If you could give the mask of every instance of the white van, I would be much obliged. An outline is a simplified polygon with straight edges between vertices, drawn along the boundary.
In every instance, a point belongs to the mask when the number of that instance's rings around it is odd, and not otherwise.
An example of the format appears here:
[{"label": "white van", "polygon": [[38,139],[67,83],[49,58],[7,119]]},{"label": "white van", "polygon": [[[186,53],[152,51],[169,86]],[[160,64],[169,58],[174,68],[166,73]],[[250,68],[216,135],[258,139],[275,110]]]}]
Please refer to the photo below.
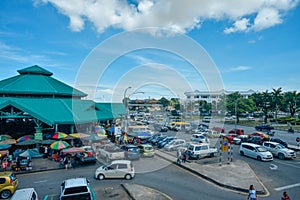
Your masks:
[{"label": "white van", "polygon": [[14,194],[11,198],[11,200],[39,200],[38,195],[34,188],[26,188],[24,189],[20,189],[16,190]]},{"label": "white van", "polygon": [[260,145],[251,143],[243,143],[240,145],[240,149],[239,151],[242,156],[248,156],[256,159],[260,161],[272,161],[273,159],[273,154],[268,151]]}]

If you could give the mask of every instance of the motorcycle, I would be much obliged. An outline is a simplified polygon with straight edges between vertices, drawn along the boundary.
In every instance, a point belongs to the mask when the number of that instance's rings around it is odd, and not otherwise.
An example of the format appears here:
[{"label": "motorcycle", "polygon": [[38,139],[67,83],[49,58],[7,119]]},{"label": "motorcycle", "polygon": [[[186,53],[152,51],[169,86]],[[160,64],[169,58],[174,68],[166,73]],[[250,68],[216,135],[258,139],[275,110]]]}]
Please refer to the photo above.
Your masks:
[{"label": "motorcycle", "polygon": [[269,136],[274,136],[275,135],[275,131],[268,131],[267,134]]}]

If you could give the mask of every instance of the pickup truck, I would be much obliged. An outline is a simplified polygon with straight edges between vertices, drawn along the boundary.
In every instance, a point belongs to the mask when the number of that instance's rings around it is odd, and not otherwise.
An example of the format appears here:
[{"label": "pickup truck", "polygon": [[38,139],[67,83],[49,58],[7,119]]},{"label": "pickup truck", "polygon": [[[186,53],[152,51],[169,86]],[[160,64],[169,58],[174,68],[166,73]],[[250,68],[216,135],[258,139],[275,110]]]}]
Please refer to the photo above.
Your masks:
[{"label": "pickup truck", "polygon": [[269,151],[275,156],[282,160],[287,158],[291,159],[292,158],[296,158],[296,154],[294,150],[289,149],[278,143],[274,142],[264,142],[262,146]]},{"label": "pickup truck", "polygon": [[121,159],[125,159],[125,154],[123,150],[117,146],[110,144],[106,144],[99,147],[101,148],[98,149],[99,153],[98,151],[99,156],[105,159],[108,164],[111,160]]},{"label": "pickup truck", "polygon": [[193,158],[197,159],[209,156],[212,157],[218,152],[217,148],[209,145],[208,143],[190,143],[187,147],[188,153],[189,151],[189,156]]}]

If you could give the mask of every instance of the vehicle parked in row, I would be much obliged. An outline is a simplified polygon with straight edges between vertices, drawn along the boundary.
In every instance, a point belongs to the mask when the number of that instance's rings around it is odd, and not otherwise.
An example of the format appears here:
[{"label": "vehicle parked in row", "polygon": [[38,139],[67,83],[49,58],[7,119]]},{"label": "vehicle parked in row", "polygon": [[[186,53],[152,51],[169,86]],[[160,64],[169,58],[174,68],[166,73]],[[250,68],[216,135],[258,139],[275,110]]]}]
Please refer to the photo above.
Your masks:
[{"label": "vehicle parked in row", "polygon": [[253,137],[249,137],[246,141],[246,142],[255,144],[262,145],[264,141],[260,136],[251,136]]},{"label": "vehicle parked in row", "polygon": [[239,128],[235,128],[237,129],[233,129],[228,132],[231,134],[244,135],[244,130]]},{"label": "vehicle parked in row", "polygon": [[127,160],[115,160],[109,165],[104,165],[96,169],[95,174],[95,178],[101,180],[105,179],[106,178],[124,178],[128,180],[134,178],[135,174],[135,170],[133,166],[131,161]]},{"label": "vehicle parked in row", "polygon": [[124,145],[120,147],[122,148],[121,149],[124,151],[125,155],[125,158],[131,160],[136,160],[140,159],[140,150],[137,146],[133,145]]},{"label": "vehicle parked in row", "polygon": [[274,142],[264,142],[262,146],[272,153],[274,157],[275,156],[279,158],[279,159],[283,160],[287,158],[291,159],[292,158],[296,158],[296,154],[294,150],[289,149],[282,145],[278,143]]},{"label": "vehicle parked in row", "polygon": [[207,129],[209,130],[206,130],[205,132],[201,132],[207,137],[212,138],[219,138],[225,135],[224,133],[221,133],[217,131],[211,130]]},{"label": "vehicle parked in row", "polygon": [[155,138],[152,140],[151,139],[151,144],[154,145],[156,145],[161,141],[167,137],[167,135],[162,135],[160,136],[159,136]]},{"label": "vehicle parked in row", "polygon": [[225,128],[221,127],[214,127],[211,129],[220,133],[224,133],[225,132]]},{"label": "vehicle parked in row", "polygon": [[191,142],[205,143],[209,143],[209,139],[203,134],[192,134],[191,136],[191,140],[190,138]]},{"label": "vehicle parked in row", "polygon": [[37,193],[34,188],[23,188],[25,189],[20,189],[16,190],[14,194],[13,195],[10,200],[39,200],[38,194]]},{"label": "vehicle parked in row", "polygon": [[239,145],[242,143],[247,141],[248,139],[248,135],[238,135],[234,138],[233,139],[234,144]]},{"label": "vehicle parked in row", "polygon": [[165,138],[161,141],[159,143],[158,141],[157,148],[164,148],[164,146],[173,140],[178,139],[174,136],[169,136]]},{"label": "vehicle parked in row", "polygon": [[155,153],[155,151],[152,145],[148,144],[141,144],[143,145],[139,145],[138,148],[140,149],[140,153],[142,157],[153,157]]},{"label": "vehicle parked in row", "polygon": [[186,141],[183,139],[175,139],[173,140],[164,146],[164,150],[168,151],[172,151],[177,149],[177,148],[185,145]]},{"label": "vehicle parked in row", "polygon": [[86,151],[84,152],[76,153],[75,156],[75,161],[79,164],[88,164],[92,163],[92,164],[96,163],[97,160],[95,156],[94,155],[92,148],[88,146],[82,146],[84,147],[80,147],[82,148]]},{"label": "vehicle parked in row", "polygon": [[111,161],[112,160],[120,159],[124,159],[125,157],[124,151],[117,146],[116,146],[112,144],[107,144],[105,145],[101,145],[99,149],[99,156],[105,159],[107,163]]},{"label": "vehicle parked in row", "polygon": [[270,141],[278,143],[282,145],[287,148],[288,148],[288,146],[287,142],[284,141],[278,138],[270,138]]},{"label": "vehicle parked in row", "polygon": [[270,125],[262,124],[263,125],[255,126],[255,129],[258,131],[270,131],[274,129],[275,128]]},{"label": "vehicle parked in row", "polygon": [[0,172],[0,198],[5,199],[9,198],[15,191],[18,185],[18,180],[14,173],[7,171],[5,172]]},{"label": "vehicle parked in row", "polygon": [[260,161],[271,161],[273,160],[273,156],[272,153],[271,153],[260,145],[251,143],[242,143],[240,146],[240,147],[239,151],[242,156],[246,156],[251,157]]},{"label": "vehicle parked in row", "polygon": [[212,157],[218,152],[217,148],[209,145],[210,144],[204,143],[190,143],[187,148],[187,149],[189,153],[188,153],[191,158],[197,159],[209,156]]},{"label": "vehicle parked in row", "polygon": [[61,185],[61,189],[60,200],[66,200],[81,199],[96,200],[96,196],[94,191],[92,187],[90,186],[89,181],[85,178],[71,178],[63,181]]},{"label": "vehicle parked in row", "polygon": [[255,136],[259,136],[261,139],[268,138],[268,135],[261,132],[256,132],[248,134],[248,136],[249,138]]}]

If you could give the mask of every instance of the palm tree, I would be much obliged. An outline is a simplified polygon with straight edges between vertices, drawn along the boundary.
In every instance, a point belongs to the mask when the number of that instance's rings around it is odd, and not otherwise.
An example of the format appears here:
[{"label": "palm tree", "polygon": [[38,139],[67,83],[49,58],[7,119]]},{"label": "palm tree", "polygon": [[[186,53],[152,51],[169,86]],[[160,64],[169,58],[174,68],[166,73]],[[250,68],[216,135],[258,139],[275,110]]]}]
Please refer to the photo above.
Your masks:
[{"label": "palm tree", "polygon": [[292,91],[294,92],[288,92],[284,93],[285,101],[286,105],[288,105],[288,110],[290,114],[291,117],[293,118],[295,116],[297,109],[297,102],[299,101],[300,93],[297,93],[297,91]]},{"label": "palm tree", "polygon": [[273,87],[273,91],[271,93],[272,97],[272,101],[275,109],[275,120],[277,124],[277,117],[279,109],[280,104],[282,99],[282,89],[280,86],[278,89],[274,89]]}]

